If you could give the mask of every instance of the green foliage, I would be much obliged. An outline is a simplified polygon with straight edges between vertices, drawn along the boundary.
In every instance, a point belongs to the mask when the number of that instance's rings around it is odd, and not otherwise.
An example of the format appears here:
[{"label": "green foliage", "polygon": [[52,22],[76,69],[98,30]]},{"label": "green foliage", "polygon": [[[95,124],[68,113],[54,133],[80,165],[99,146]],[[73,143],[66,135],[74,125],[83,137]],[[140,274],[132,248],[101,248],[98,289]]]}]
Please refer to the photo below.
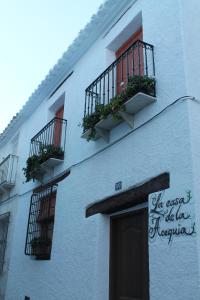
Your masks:
[{"label": "green foliage", "polygon": [[26,182],[30,181],[32,178],[33,180],[37,179],[39,174],[40,174],[41,168],[41,164],[51,158],[63,159],[64,155],[64,153],[61,147],[50,144],[45,146],[43,144],[40,148],[38,155],[33,155],[27,159],[26,164],[26,168],[23,168],[24,175],[26,178]]},{"label": "green foliage", "polygon": [[86,132],[86,130],[90,130],[90,135],[88,140],[94,137],[95,137],[96,131],[95,127],[96,123],[100,120],[100,116],[101,116],[99,111],[98,110],[98,106],[97,104],[95,112],[88,116],[85,116],[83,119],[82,126]]},{"label": "green foliage", "polygon": [[136,75],[129,78],[126,90],[127,96],[130,95],[130,97],[138,93],[138,92],[142,92],[151,96],[154,96],[155,94],[155,79],[147,76],[142,76]]},{"label": "green foliage", "polygon": [[60,146],[56,146],[52,144],[44,146],[42,146],[40,148],[39,155],[40,163],[42,163],[50,158],[52,158],[63,159],[64,155],[64,153],[61,147]]},{"label": "green foliage", "polygon": [[97,124],[100,119],[100,115],[101,116],[99,112],[98,110],[97,112],[97,108],[96,106],[96,111],[90,115],[89,116],[85,116],[83,119],[82,127],[83,127],[85,131],[90,129],[91,131],[91,138],[95,136],[96,132],[95,128],[96,122]]},{"label": "green foliage", "polygon": [[123,93],[117,95],[111,99],[110,103],[104,106],[102,105],[101,111],[101,115],[100,117],[101,119],[105,119],[111,114],[114,118],[118,118],[117,113],[121,108],[123,104]]},{"label": "green foliage", "polygon": [[82,127],[83,127],[85,132],[90,129],[90,133],[88,137],[88,142],[91,138],[95,138],[96,132],[95,126],[101,119],[105,119],[111,114],[114,118],[119,119],[118,111],[120,110],[124,110],[126,108],[122,105],[128,100],[135,95],[140,92],[153,96],[155,95],[155,79],[147,76],[142,76],[136,75],[129,78],[125,90],[114,97],[113,97],[107,105],[99,104],[97,104],[95,108],[95,112],[83,118]]},{"label": "green foliage", "polygon": [[38,174],[40,170],[40,166],[39,157],[38,155],[32,155],[34,156],[29,157],[26,162],[26,168],[23,168],[24,175],[26,178],[26,182],[30,181],[32,178],[33,180],[37,179]]}]

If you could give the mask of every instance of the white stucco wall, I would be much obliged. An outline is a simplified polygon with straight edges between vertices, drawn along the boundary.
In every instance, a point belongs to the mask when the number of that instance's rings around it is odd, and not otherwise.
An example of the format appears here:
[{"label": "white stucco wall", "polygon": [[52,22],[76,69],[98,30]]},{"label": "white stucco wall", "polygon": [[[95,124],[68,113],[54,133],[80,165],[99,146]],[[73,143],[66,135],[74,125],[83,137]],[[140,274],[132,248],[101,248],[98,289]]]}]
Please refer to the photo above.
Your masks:
[{"label": "white stucco wall", "polygon": [[200,75],[200,54],[199,52],[200,42],[198,37],[199,33],[199,23],[200,3],[198,0],[194,0],[191,2],[178,0],[180,1],[181,24],[183,41],[185,70],[187,90],[189,94],[193,94],[194,96],[199,97],[200,84],[198,79]]},{"label": "white stucco wall", "polygon": [[[11,299],[15,296],[16,300],[28,295],[33,299],[64,299],[68,298],[73,299],[108,299],[109,243],[109,217],[97,216],[85,219],[85,208],[89,203],[113,194],[115,181],[122,180],[124,189],[144,181],[151,176],[155,176],[165,171],[170,171],[170,190],[173,196],[179,196],[192,186],[192,175],[190,141],[183,137],[189,132],[188,121],[188,102],[183,102],[177,104],[167,112],[123,140],[123,148],[122,142],[115,145],[92,159],[73,168],[69,177],[59,184],[56,211],[56,219],[54,229],[52,256],[51,261],[35,261],[22,254],[25,241],[27,218],[30,194],[22,198],[19,205],[18,222],[15,228],[15,250],[13,254],[11,264],[12,274],[10,273],[6,299]],[[159,248],[156,243],[151,243],[150,250],[150,272],[152,299],[160,299],[160,288],[162,284],[162,299],[198,299],[198,273],[196,237],[186,237],[175,240],[172,246],[168,246],[167,241],[159,241]],[[19,267],[23,265],[23,273],[18,274]],[[183,272],[182,264],[187,269],[187,273]],[[185,285],[187,289],[180,288],[180,284]],[[21,279],[16,281],[16,274]],[[183,297],[190,294],[190,298]],[[193,209],[192,218],[195,218]],[[159,126],[160,122],[164,126]]]},{"label": "white stucco wall", "polygon": [[[200,192],[199,184],[200,168],[200,154],[199,132],[200,128],[199,124],[200,104],[199,100],[200,98],[200,84],[199,80],[200,74],[200,54],[198,50],[200,46],[200,42],[198,38],[199,22],[200,5],[199,1],[193,0],[192,5],[187,1],[180,1],[181,13],[182,30],[183,42],[184,56],[185,68],[186,82],[187,94],[195,96],[197,101],[193,101],[189,106],[190,130],[191,147],[192,151],[193,173],[194,175],[193,180],[193,184],[194,194],[196,195],[195,208],[198,216],[199,206],[198,196]],[[197,229],[199,232],[200,226],[200,221],[197,217]],[[197,234],[198,250],[200,246],[200,238]],[[200,264],[200,251],[198,251],[199,259]]]}]

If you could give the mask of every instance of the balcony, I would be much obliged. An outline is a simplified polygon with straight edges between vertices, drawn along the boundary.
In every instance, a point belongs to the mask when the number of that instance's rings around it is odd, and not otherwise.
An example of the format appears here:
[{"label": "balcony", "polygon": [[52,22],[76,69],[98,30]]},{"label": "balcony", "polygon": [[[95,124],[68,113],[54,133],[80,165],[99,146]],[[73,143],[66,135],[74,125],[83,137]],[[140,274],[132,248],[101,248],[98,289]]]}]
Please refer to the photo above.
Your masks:
[{"label": "balcony", "polygon": [[122,122],[126,122],[130,128],[133,128],[134,115],[148,105],[152,103],[156,100],[155,81],[154,49],[152,45],[146,43],[139,40],[134,43],[116,60],[85,90],[85,103],[83,123],[82,122],[83,131],[82,138],[94,141],[101,137],[106,141],[109,142],[109,134],[112,129]]},{"label": "balcony", "polygon": [[46,126],[31,139],[30,155],[26,163],[26,168],[24,168],[24,174],[26,178],[26,181],[30,181],[31,179],[35,180],[39,180],[41,181],[45,173],[51,173],[55,167],[63,162],[64,158],[67,121],[56,117],[49,122]]},{"label": "balcony", "polygon": [[17,163],[18,159],[17,156],[9,154],[1,163],[0,166],[0,193],[3,193],[7,191],[12,188],[15,184],[16,174],[17,167]]}]

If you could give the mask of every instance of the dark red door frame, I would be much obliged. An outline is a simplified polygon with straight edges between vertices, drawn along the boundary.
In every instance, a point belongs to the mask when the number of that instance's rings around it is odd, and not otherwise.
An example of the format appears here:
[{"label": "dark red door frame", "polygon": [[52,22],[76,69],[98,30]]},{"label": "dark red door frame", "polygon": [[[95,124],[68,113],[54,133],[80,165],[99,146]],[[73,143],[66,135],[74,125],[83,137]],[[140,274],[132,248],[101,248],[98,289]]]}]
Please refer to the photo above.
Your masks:
[{"label": "dark red door frame", "polygon": [[[131,76],[136,75],[142,75],[144,72],[143,67],[144,69],[143,51],[142,47],[138,47],[140,48],[134,50],[132,54],[131,50],[130,53],[127,59],[127,57],[123,59],[123,56],[117,65],[117,94],[123,91],[125,88],[128,82],[127,73]],[[116,58],[119,58],[132,44],[138,40],[143,40],[143,32],[141,27],[140,29],[131,36],[116,52]],[[129,71],[128,73],[127,71],[127,60],[128,58],[128,63]],[[134,60],[134,75],[133,72],[132,63]]]}]

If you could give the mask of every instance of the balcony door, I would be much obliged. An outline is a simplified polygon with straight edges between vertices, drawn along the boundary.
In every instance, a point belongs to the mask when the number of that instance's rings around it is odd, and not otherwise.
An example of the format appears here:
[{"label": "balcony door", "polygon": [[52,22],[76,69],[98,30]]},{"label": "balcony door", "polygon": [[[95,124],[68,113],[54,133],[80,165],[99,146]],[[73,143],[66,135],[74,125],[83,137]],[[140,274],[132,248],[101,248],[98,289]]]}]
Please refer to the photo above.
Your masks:
[{"label": "balcony door", "polygon": [[110,253],[110,300],[149,300],[149,289],[148,252],[148,236],[147,223],[148,218],[147,209],[143,209],[138,211],[116,217],[111,220],[111,231],[110,240],[111,244]]},{"label": "balcony door", "polygon": [[62,122],[64,111],[64,106],[63,106],[59,108],[55,114],[55,117],[59,119],[55,121],[54,136],[54,145],[57,146],[61,146],[62,132],[62,126],[63,122]]},{"label": "balcony door", "polygon": [[117,59],[121,57],[120,61],[117,65],[117,94],[123,91],[126,87],[128,81],[128,77],[130,76],[137,75],[142,75],[144,72],[143,50],[141,46],[138,45],[137,47],[132,50],[129,51],[127,55],[122,55],[138,40],[143,40],[143,32],[141,27],[140,29],[131,36],[116,52],[116,57]]}]

